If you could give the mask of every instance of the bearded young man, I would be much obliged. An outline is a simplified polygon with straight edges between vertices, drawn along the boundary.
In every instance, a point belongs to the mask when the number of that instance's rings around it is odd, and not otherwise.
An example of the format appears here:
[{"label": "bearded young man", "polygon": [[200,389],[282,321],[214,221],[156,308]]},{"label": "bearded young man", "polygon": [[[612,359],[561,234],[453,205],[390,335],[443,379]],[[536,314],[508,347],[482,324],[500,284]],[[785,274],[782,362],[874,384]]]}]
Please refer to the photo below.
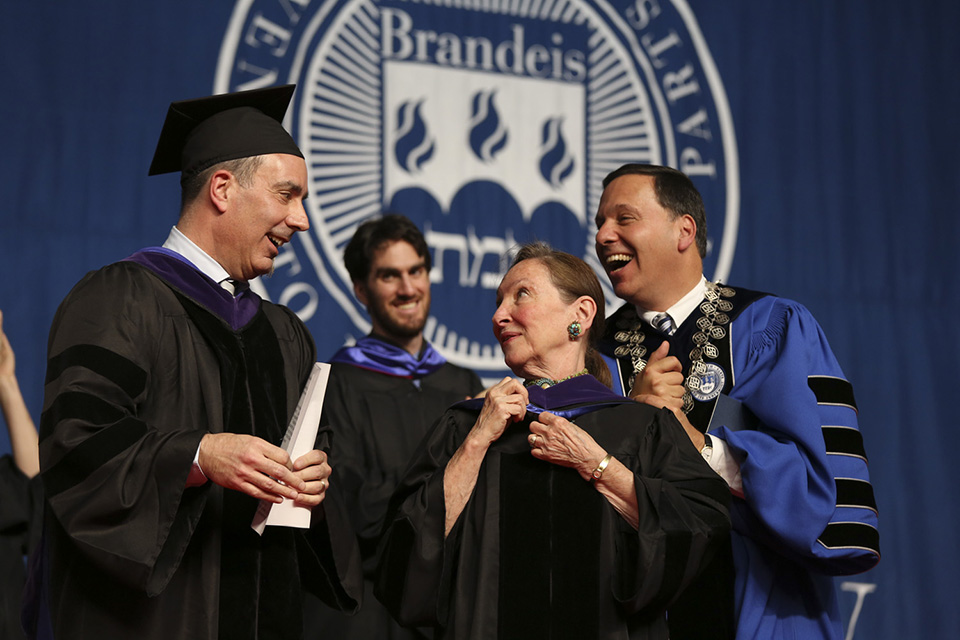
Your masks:
[{"label": "bearded young man", "polygon": [[308,596],[304,609],[307,638],[343,637],[358,640],[409,639],[427,637],[419,631],[401,628],[371,594],[376,550],[388,503],[415,448],[429,428],[449,406],[481,391],[482,383],[474,372],[447,362],[422,336],[430,308],[430,254],[422,233],[408,218],[393,213],[361,224],[344,250],[344,260],[359,301],[365,305],[372,320],[372,332],[352,346],[341,348],[333,357],[322,421],[334,433],[331,463],[335,469],[334,484],[343,490],[361,550],[367,598],[358,614],[349,618]]}]

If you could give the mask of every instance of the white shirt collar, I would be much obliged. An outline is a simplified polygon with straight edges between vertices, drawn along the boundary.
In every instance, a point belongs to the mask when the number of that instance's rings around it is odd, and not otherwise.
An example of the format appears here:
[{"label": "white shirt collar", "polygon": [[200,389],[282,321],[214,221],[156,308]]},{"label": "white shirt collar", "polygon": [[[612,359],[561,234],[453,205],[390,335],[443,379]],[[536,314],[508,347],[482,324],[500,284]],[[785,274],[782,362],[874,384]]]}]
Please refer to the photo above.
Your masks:
[{"label": "white shirt collar", "polygon": [[204,274],[222,286],[223,280],[229,280],[230,276],[224,268],[214,259],[201,249],[174,225],[167,239],[162,246],[181,255],[192,263]]},{"label": "white shirt collar", "polygon": [[[701,278],[695,286],[677,302],[665,311],[672,318],[675,327],[679,327],[697,307],[703,299],[705,295],[707,282],[705,277],[701,275]],[[639,316],[649,324],[653,324],[653,318],[660,314],[660,311],[648,311],[638,306],[637,305],[636,310]]]}]

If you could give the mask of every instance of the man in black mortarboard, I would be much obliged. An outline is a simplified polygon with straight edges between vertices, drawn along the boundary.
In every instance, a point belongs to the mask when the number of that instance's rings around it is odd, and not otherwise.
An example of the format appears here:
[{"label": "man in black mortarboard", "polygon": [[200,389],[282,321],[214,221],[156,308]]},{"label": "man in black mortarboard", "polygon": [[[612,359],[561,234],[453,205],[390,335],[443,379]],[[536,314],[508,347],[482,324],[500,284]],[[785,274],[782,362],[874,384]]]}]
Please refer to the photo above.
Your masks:
[{"label": "man in black mortarboard", "polygon": [[[316,358],[313,342],[302,322],[288,309],[260,299],[246,284],[251,279],[270,272],[281,247],[310,225],[302,203],[307,194],[307,168],[297,145],[280,124],[294,89],[293,85],[210,97],[171,104],[149,174],[181,171],[182,202],[179,220],[162,247],[147,248],[84,277],[60,305],[50,333],[46,393],[41,424],[41,466],[46,497],[45,548],[42,586],[34,591],[39,635],[49,623],[56,638],[225,639],[299,638],[301,634],[301,585],[335,607],[349,611],[358,608],[362,584],[355,540],[327,492],[331,470],[324,452],[317,449],[293,461],[279,445]],[[261,499],[279,504],[285,498],[313,508],[310,529],[268,526],[261,537],[250,527]]]}]

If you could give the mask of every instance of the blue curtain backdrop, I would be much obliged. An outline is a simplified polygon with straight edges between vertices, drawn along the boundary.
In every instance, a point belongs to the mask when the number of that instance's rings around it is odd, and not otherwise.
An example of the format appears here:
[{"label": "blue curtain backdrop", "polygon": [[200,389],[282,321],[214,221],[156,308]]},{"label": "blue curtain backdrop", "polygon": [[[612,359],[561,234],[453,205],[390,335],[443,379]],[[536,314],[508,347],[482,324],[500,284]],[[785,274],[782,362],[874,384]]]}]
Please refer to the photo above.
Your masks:
[{"label": "blue curtain backdrop", "polygon": [[[844,579],[841,607],[857,639],[960,638],[960,614],[956,605],[960,508],[954,492],[958,419],[949,411],[960,354],[954,324],[960,316],[960,293],[955,275],[960,181],[957,66],[960,61],[960,4],[950,0],[908,3],[892,0],[773,2],[762,0],[637,1],[628,16],[655,19],[669,11],[698,26],[724,90],[735,139],[724,143],[737,152],[722,170],[736,177],[738,230],[727,282],[800,300],[817,316],[854,387],[881,517],[882,562],[873,572]],[[288,37],[318,37],[327,24],[307,25],[310,0],[265,3],[173,0],[136,2],[44,0],[0,3],[0,84],[0,308],[17,356],[17,369],[28,406],[37,421],[41,412],[47,332],[57,305],[81,275],[148,245],[160,244],[176,220],[179,199],[177,176],[145,177],[168,102],[237,87],[242,80],[223,76],[224,51],[238,51],[244,42],[230,44],[231,25],[242,19],[291,17],[284,30],[259,29],[259,44],[276,56]],[[363,324],[319,284],[310,323],[321,357],[363,331]],[[292,307],[309,308],[310,296],[284,291]],[[486,318],[493,306],[485,303],[468,312]],[[337,255],[321,263],[334,280]],[[724,200],[714,200],[707,218],[722,208]],[[718,122],[720,109],[709,111],[710,123]],[[682,43],[692,57],[693,38]],[[443,307],[446,297],[435,295],[435,306]],[[9,451],[4,431],[0,451]]]}]

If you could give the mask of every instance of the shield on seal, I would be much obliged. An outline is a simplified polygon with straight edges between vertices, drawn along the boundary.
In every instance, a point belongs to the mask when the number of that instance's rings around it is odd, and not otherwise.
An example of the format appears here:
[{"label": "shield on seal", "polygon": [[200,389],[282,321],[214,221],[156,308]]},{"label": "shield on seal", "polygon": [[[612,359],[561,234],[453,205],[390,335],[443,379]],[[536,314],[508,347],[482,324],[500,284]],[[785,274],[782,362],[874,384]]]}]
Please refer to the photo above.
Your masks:
[{"label": "shield on seal", "polygon": [[370,330],[366,312],[355,298],[341,253],[359,223],[388,209],[407,215],[423,229],[433,257],[433,307],[424,334],[449,360],[493,377],[504,370],[502,356],[490,330],[496,288],[517,243],[539,238],[587,260],[599,273],[610,311],[618,304],[594,255],[595,216],[604,175],[627,161],[667,164],[688,172],[704,195],[710,218],[707,276],[724,279],[732,263],[739,197],[733,129],[722,86],[694,16],[686,3],[607,2],[602,0],[285,0],[242,0],[237,3],[223,43],[214,89],[228,91],[289,82],[299,85],[286,124],[307,158],[310,194],[306,204],[312,229],[296,236],[277,260],[274,277],[255,283],[260,295],[292,307],[313,331],[321,355]]}]

